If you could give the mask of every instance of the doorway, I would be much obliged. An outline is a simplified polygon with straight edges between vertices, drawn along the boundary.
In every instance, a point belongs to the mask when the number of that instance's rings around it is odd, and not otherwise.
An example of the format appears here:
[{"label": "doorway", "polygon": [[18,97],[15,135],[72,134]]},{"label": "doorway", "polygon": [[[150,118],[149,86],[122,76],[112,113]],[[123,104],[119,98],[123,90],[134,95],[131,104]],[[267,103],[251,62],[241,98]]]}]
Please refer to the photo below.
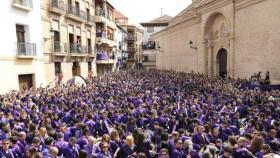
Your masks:
[{"label": "doorway", "polygon": [[19,89],[22,90],[29,90],[30,88],[34,88],[34,74],[20,74],[22,75],[18,75],[19,85]]},{"label": "doorway", "polygon": [[227,75],[227,50],[223,48],[219,50],[217,56],[217,63],[218,65],[217,64],[218,71],[216,72],[220,73],[218,75],[223,78],[225,78]]},{"label": "doorway", "polygon": [[73,78],[75,76],[80,76],[81,75],[81,71],[80,67],[79,62],[73,62],[72,70],[72,74]]}]

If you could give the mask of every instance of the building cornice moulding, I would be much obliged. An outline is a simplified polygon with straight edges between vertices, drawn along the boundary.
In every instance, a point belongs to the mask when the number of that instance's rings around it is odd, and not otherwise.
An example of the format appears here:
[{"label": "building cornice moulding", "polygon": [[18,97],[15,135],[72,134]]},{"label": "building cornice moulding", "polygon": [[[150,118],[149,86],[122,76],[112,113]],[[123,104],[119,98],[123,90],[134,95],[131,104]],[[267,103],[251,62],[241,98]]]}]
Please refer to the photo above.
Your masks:
[{"label": "building cornice moulding", "polygon": [[157,36],[161,35],[165,36],[164,35],[171,33],[175,33],[174,32],[182,30],[186,28],[187,27],[188,27],[201,23],[202,21],[201,17],[199,17],[199,18],[186,21],[184,21],[175,25],[176,26],[173,26],[162,31],[151,35],[152,38],[157,38]]},{"label": "building cornice moulding", "polygon": [[[16,56],[2,55],[1,57],[0,55],[0,60],[3,61],[13,61],[26,60],[30,60],[28,59],[20,59]],[[42,56],[43,57],[39,56],[35,56],[33,59],[33,61],[44,61],[44,57]]]},{"label": "building cornice moulding", "polygon": [[[170,33],[169,30],[175,28],[175,29],[176,30],[181,30],[176,28],[182,24],[183,23],[187,23],[189,24],[183,26],[190,26],[194,25],[200,22],[201,20],[201,15],[204,13],[214,11],[222,7],[230,4],[233,3],[233,0],[206,0],[204,1],[198,1],[202,3],[199,3],[195,4],[184,13],[181,13],[181,15],[177,17],[174,18],[174,20],[170,20],[172,25],[172,21],[174,24],[161,31],[157,33],[152,35],[152,37],[156,37],[158,35],[167,31],[169,33]],[[197,21],[193,23],[192,21]],[[177,23],[175,22],[178,21]],[[199,22],[198,21],[199,19]]]},{"label": "building cornice moulding", "polygon": [[268,0],[236,0],[236,10],[240,10],[244,8],[246,8],[253,5],[266,1]]}]

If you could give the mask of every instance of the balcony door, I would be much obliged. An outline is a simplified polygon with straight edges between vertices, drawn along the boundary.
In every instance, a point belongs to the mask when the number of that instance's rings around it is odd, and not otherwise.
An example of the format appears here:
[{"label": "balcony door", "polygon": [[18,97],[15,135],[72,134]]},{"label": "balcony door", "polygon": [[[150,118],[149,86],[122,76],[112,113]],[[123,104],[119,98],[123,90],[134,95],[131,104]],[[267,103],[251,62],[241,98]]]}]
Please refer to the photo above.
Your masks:
[{"label": "balcony door", "polygon": [[73,52],[75,47],[74,38],[74,34],[69,33],[69,40],[70,50],[71,54]]},{"label": "balcony door", "polygon": [[58,31],[54,31],[54,35],[53,40],[54,38],[54,51],[57,52],[61,52],[60,41],[60,32]]},{"label": "balcony door", "polygon": [[35,83],[34,82],[34,74],[20,74],[22,75],[18,75],[19,85],[19,89],[22,90],[29,90],[30,88],[34,88]]},{"label": "balcony door", "polygon": [[91,40],[89,37],[87,40],[88,49],[88,53],[92,53],[92,49]]},{"label": "balcony door", "polygon": [[75,76],[80,76],[81,74],[81,69],[79,63],[80,62],[73,62],[72,71],[73,78]]},{"label": "balcony door", "polygon": [[80,16],[80,6],[79,2],[76,2],[75,0],[75,7],[76,15],[79,16]]},{"label": "balcony door", "polygon": [[87,21],[89,22],[91,20],[90,17],[90,10],[88,8],[86,9]]},{"label": "balcony door", "polygon": [[23,25],[16,25],[16,30],[17,40],[17,44],[18,52],[21,56],[21,54],[26,54],[26,50],[25,39],[25,29]]},{"label": "balcony door", "polygon": [[72,7],[72,0],[68,0],[68,12],[71,13],[73,12]]}]

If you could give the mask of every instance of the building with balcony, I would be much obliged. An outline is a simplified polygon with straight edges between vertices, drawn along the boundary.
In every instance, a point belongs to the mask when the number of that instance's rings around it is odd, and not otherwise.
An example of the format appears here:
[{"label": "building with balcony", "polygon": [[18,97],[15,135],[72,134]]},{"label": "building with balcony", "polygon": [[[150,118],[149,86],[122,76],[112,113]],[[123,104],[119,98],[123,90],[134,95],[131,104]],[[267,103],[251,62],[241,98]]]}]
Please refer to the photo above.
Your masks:
[{"label": "building with balcony", "polygon": [[0,25],[0,29],[2,37],[0,40],[1,44],[0,51],[0,71],[2,75],[0,79],[1,86],[0,90],[0,94],[8,92],[11,90],[19,90],[39,87],[41,85],[46,85],[45,78],[45,71],[41,69],[44,67],[44,61],[43,51],[41,45],[42,41],[42,27],[40,18],[40,1],[30,0],[10,0],[1,2],[0,8],[2,15],[9,18],[5,18],[5,22]]},{"label": "building with balcony", "polygon": [[127,42],[127,47],[128,55],[127,64],[129,68],[136,68],[140,67],[141,63],[140,57],[141,47],[143,36],[143,30],[138,27],[134,25],[127,25],[127,32],[128,32],[126,40]]},{"label": "building with balcony", "polygon": [[103,73],[115,71],[116,67],[116,49],[115,32],[117,27],[114,21],[113,15],[114,15],[115,8],[107,1],[101,0],[95,0],[95,14],[96,36],[96,49],[97,55],[96,59],[97,69],[97,73],[101,74]]},{"label": "building with balcony", "polygon": [[116,39],[116,60],[117,58],[116,66],[117,70],[121,69],[125,69],[126,67],[126,62],[128,57],[127,48],[127,43],[126,39],[127,35],[127,31],[123,29],[123,28],[118,25],[117,24],[116,37],[115,35]]},{"label": "building with balcony", "polygon": [[156,53],[158,52],[157,50],[159,49],[156,43],[151,37],[151,35],[160,31],[164,29],[168,26],[169,22],[169,21],[173,18],[167,15],[164,15],[148,22],[144,22],[140,23],[141,25],[144,29],[144,33],[142,45],[142,50],[139,56],[140,56],[139,59],[140,59],[143,67],[148,69],[151,68],[156,68]]},{"label": "building with balcony", "polygon": [[96,37],[95,30],[95,4],[90,0],[41,0],[41,16],[43,28],[43,43],[45,60],[46,78],[48,83],[52,82],[57,74],[63,73],[63,81],[65,82],[73,77],[78,75],[87,78],[89,73],[97,74],[96,67],[96,53],[95,42]]},{"label": "building with balcony", "polygon": [[125,41],[127,44],[127,55],[126,62],[127,68],[134,68],[138,65],[140,61],[138,57],[138,53],[139,55],[141,51],[141,46],[143,35],[143,30],[138,27],[137,26],[128,24],[128,18],[125,16],[120,12],[116,11],[114,15],[115,20],[117,25],[126,30],[127,34],[126,38],[125,36]]}]

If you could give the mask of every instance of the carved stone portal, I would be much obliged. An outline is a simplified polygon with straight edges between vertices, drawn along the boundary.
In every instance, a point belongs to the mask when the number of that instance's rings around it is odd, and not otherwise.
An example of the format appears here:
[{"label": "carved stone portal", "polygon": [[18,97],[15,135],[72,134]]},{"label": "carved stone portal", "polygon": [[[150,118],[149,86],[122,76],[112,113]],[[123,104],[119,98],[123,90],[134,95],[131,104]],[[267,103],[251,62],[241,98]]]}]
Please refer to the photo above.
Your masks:
[{"label": "carved stone portal", "polygon": [[[228,30],[228,25],[226,19],[224,15],[220,13],[218,13],[211,16],[206,23],[205,28],[204,37],[205,41],[207,41],[205,46],[205,73],[209,75],[210,76],[220,76],[220,69],[223,69],[223,71],[229,70],[229,68],[228,64],[220,64],[223,63],[229,63],[229,56],[228,54],[226,58],[217,58],[218,53],[221,48],[225,50],[229,50],[229,46],[227,41],[229,41]],[[227,60],[225,61],[221,61],[217,59]],[[226,66],[224,67],[221,66]]]}]

